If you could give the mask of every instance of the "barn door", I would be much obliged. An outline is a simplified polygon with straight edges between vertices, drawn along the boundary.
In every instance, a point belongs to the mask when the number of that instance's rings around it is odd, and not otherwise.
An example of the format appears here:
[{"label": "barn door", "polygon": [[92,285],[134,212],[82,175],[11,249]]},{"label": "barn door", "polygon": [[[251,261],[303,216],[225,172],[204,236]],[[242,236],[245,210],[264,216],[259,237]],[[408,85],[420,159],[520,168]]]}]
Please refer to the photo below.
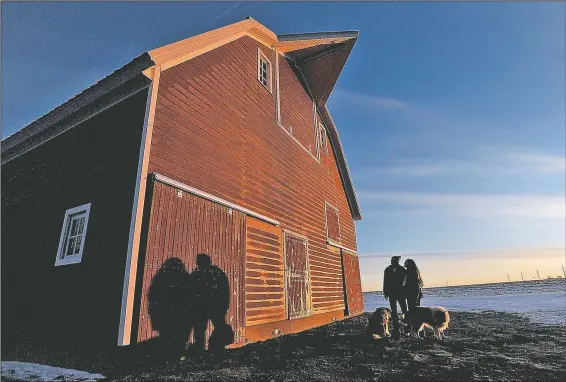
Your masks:
[{"label": "barn door", "polygon": [[286,232],[285,235],[285,270],[286,298],[288,318],[291,319],[303,317],[311,315],[311,300],[310,279],[308,259],[308,243],[306,238]]},{"label": "barn door", "polygon": [[361,314],[364,308],[363,295],[362,291],[358,256],[354,253],[345,250],[341,250],[342,259],[343,277],[345,300],[345,314],[349,316],[353,316]]},{"label": "barn door", "polygon": [[[245,338],[244,295],[243,291],[245,263],[245,214],[203,198],[180,190],[169,185],[156,181],[154,185],[144,261],[142,268],[143,274],[143,284],[140,289],[139,304],[139,318],[137,341],[142,342],[158,335],[155,325],[155,321],[150,314],[150,290],[158,278],[155,277],[169,260],[175,259],[181,262],[186,270],[194,275],[197,264],[197,255],[207,254],[216,272],[216,279],[221,279],[225,276],[228,282],[228,290],[221,293],[223,298],[228,297],[228,310],[224,321],[233,328],[235,343],[243,342]],[[168,292],[176,290],[165,282],[163,289]],[[213,327],[209,322],[206,338],[210,337]],[[203,292],[195,289],[192,293]]]}]

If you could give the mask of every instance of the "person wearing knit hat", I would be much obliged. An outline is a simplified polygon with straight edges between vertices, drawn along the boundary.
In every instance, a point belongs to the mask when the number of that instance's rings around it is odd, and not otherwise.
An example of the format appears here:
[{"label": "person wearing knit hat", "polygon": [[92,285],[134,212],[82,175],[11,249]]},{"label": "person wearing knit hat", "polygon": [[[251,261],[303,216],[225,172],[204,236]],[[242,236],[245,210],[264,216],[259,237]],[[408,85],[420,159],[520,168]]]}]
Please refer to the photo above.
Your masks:
[{"label": "person wearing knit hat", "polygon": [[400,265],[401,256],[391,256],[391,264],[386,268],[384,273],[383,292],[385,299],[389,300],[393,322],[393,331],[392,336],[398,338],[399,336],[399,331],[400,327],[397,306],[398,303],[404,315],[407,311],[407,306],[404,294],[403,283],[406,275],[406,271],[404,267]]}]

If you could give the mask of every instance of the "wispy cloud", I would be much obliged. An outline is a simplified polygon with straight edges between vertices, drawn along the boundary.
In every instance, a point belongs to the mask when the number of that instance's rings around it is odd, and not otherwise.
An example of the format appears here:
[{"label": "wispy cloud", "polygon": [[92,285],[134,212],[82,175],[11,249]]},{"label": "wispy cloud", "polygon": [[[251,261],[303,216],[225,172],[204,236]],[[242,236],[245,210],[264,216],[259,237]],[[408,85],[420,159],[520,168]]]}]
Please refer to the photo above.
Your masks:
[{"label": "wispy cloud", "polygon": [[336,89],[332,95],[333,102],[340,103],[356,104],[361,107],[368,107],[375,110],[375,108],[382,109],[407,110],[414,106],[410,103],[388,97],[371,96],[359,93]]},{"label": "wispy cloud", "polygon": [[449,149],[460,150],[473,143],[481,143],[486,144],[498,139],[502,141],[513,141],[517,135],[514,126],[505,126],[485,121],[478,120],[475,115],[465,116],[455,114],[451,111],[427,104],[410,100],[365,94],[341,89],[336,89],[329,100],[331,108],[354,110],[374,117],[383,116],[387,118],[380,118],[379,122],[365,127],[377,129],[381,131],[394,131],[396,135],[388,137],[389,143],[401,147],[440,149],[445,151]]},{"label": "wispy cloud", "polygon": [[377,174],[382,174],[403,177],[425,177],[451,175],[457,173],[469,173],[471,168],[476,167],[469,163],[458,161],[436,161],[424,160],[419,163],[414,163],[400,164],[388,166],[382,166],[374,168],[366,169],[366,172],[372,175]]},{"label": "wispy cloud", "polygon": [[399,100],[393,98],[387,97],[370,96],[354,92],[350,92],[346,91],[336,90],[335,93],[335,99],[342,101],[347,101],[350,103],[354,103],[360,106],[365,107],[389,109],[401,109],[406,110],[412,107],[410,103]]},{"label": "wispy cloud", "polygon": [[544,218],[566,218],[566,201],[564,196],[540,196],[504,195],[445,194],[435,193],[405,192],[387,192],[360,190],[357,194],[363,205],[386,205],[403,206],[432,215],[438,214],[453,216],[461,216],[481,218],[491,218],[500,216],[515,217]]},{"label": "wispy cloud", "polygon": [[[448,112],[418,103],[387,97],[370,95],[338,89],[334,91],[332,102],[338,107],[357,108],[369,113],[386,113],[398,121],[402,121],[404,127],[383,137],[405,152],[410,148],[416,148],[415,152],[424,152],[428,154],[421,159],[413,158],[386,166],[369,169],[370,173],[385,174],[408,177],[422,177],[460,174],[485,175],[500,175],[558,173],[562,174],[566,173],[566,158],[564,154],[550,153],[526,147],[512,146],[513,131],[501,126],[493,126],[452,115]],[[391,129],[389,124],[381,119],[381,124],[375,127],[383,130]],[[492,145],[498,139],[507,145]],[[435,157],[441,157],[444,159],[430,159]]]},{"label": "wispy cloud", "polygon": [[505,155],[509,161],[509,163],[515,164],[519,168],[523,167],[530,170],[543,173],[550,173],[555,172],[564,173],[566,170],[566,157],[528,150],[512,150],[505,153]]},{"label": "wispy cloud", "polygon": [[239,1],[230,6],[230,7],[219,15],[214,19],[214,23],[218,22],[219,21],[233,11],[243,3],[243,1]]},{"label": "wispy cloud", "polygon": [[368,173],[383,174],[402,177],[427,177],[466,174],[464,175],[504,175],[527,174],[564,174],[566,170],[566,157],[523,148],[481,148],[475,148],[475,158],[467,160],[459,160],[453,159],[432,161],[428,159],[418,160],[387,166],[366,169]]}]

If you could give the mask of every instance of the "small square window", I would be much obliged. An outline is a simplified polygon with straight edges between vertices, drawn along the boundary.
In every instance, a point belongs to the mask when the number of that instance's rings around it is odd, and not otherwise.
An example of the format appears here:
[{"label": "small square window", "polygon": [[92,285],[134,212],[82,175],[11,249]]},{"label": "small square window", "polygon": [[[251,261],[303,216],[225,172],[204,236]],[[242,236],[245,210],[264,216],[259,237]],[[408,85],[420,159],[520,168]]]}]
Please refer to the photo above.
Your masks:
[{"label": "small square window", "polygon": [[270,92],[272,91],[271,70],[272,67],[270,62],[262,52],[258,48],[258,79],[261,84]]},{"label": "small square window", "polygon": [[90,203],[84,205],[69,209],[66,211],[63,224],[55,266],[79,263],[81,263],[89,216],[90,208]]}]

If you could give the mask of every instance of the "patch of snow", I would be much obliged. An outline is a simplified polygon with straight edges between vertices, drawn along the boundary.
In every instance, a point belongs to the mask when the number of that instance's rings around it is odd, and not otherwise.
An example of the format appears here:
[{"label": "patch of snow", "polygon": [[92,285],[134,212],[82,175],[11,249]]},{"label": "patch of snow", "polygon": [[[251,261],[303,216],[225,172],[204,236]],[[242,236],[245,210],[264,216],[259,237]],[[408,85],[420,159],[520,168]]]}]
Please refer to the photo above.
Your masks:
[{"label": "patch of snow", "polygon": [[[424,290],[424,296],[421,302],[423,306],[433,306],[440,305],[451,311],[480,311],[491,310],[524,314],[536,322],[550,324],[557,324],[566,325],[566,284],[562,278],[557,280],[550,280],[479,285],[447,287],[443,288],[429,288]],[[366,312],[373,312],[378,307],[388,307],[389,303],[383,297],[381,292],[364,293],[364,307]]]},{"label": "patch of snow", "polygon": [[83,381],[95,381],[106,378],[102,375],[83,371],[62,368],[39,364],[15,361],[7,361],[1,363],[2,380],[11,381]]}]

